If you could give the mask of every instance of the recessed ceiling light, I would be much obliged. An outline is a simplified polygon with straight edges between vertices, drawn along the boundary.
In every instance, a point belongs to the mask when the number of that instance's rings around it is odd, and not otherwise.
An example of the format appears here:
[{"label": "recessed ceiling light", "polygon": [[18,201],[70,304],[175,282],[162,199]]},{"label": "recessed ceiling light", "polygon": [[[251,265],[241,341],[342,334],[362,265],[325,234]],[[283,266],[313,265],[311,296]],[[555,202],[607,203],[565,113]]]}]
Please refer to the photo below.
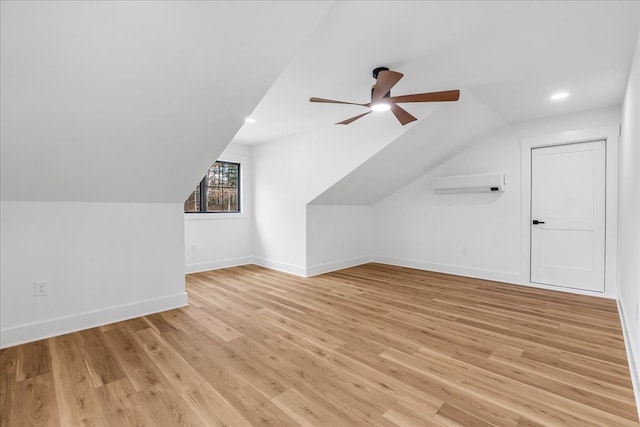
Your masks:
[{"label": "recessed ceiling light", "polygon": [[554,101],[561,100],[567,98],[569,95],[569,93],[565,91],[563,92],[554,93],[554,94],[550,96],[550,99]]},{"label": "recessed ceiling light", "polygon": [[245,120],[246,123],[255,123],[256,121],[256,120],[250,117],[247,117]]},{"label": "recessed ceiling light", "polygon": [[371,110],[378,112],[379,111],[387,111],[390,109],[390,105],[386,103],[377,103],[379,104],[375,104],[371,105]]}]

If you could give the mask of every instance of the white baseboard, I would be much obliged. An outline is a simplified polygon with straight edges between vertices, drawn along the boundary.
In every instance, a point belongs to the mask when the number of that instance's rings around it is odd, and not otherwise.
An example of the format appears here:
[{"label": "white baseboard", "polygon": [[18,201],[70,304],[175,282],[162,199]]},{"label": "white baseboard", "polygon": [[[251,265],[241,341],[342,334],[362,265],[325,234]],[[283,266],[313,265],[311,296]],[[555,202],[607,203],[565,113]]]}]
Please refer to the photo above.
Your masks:
[{"label": "white baseboard", "polygon": [[476,269],[446,264],[433,263],[409,259],[380,256],[374,256],[370,259],[374,262],[392,265],[436,272],[476,278],[495,281],[517,284],[522,284],[520,274],[493,270]]},{"label": "white baseboard", "polygon": [[632,382],[636,404],[636,408],[638,413],[640,419],[640,379],[638,375],[638,367],[635,362],[636,360],[634,353],[634,349],[629,332],[626,316],[622,305],[619,299],[617,301],[618,310],[624,337],[625,346],[629,367],[630,375]]},{"label": "white baseboard", "polygon": [[52,319],[40,322],[2,329],[0,331],[0,349],[16,345],[48,338],[120,321],[168,310],[188,305],[188,296],[186,292],[165,297],[88,312],[66,317]]},{"label": "white baseboard", "polygon": [[615,299],[614,295],[584,290],[532,283],[527,280],[524,280],[520,274],[494,270],[478,269],[446,264],[432,263],[409,259],[397,258],[381,256],[372,256],[371,261],[379,263],[435,272],[501,282],[515,285],[561,292],[600,297],[603,298]]},{"label": "white baseboard", "polygon": [[187,274],[199,272],[219,269],[251,264],[253,263],[253,257],[243,257],[241,258],[237,258],[193,264],[185,265],[185,273]]},{"label": "white baseboard", "polygon": [[356,266],[364,264],[371,262],[371,257],[366,256],[355,258],[329,263],[307,268],[306,271],[306,277],[310,277],[321,274]]},{"label": "white baseboard", "polygon": [[287,273],[292,274],[297,276],[306,277],[306,268],[290,264],[280,262],[273,260],[256,257],[252,258],[252,263],[256,265]]},{"label": "white baseboard", "polygon": [[252,264],[295,275],[303,277],[310,277],[325,273],[355,266],[371,262],[370,256],[364,256],[320,265],[308,268],[263,258],[255,257],[246,257],[186,265],[184,270],[187,274],[239,266]]}]

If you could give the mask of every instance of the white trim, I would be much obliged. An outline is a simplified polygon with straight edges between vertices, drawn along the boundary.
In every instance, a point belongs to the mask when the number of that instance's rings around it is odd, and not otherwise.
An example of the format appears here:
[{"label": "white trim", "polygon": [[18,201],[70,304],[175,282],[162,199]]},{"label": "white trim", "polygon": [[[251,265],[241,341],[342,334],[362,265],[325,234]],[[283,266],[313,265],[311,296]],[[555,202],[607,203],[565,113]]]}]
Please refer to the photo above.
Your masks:
[{"label": "white trim", "polygon": [[634,392],[634,395],[636,403],[636,408],[640,419],[640,379],[638,375],[638,367],[636,366],[633,351],[632,341],[629,335],[629,329],[627,328],[626,317],[620,300],[617,300],[618,311],[622,327],[626,353],[629,366],[630,375]]},{"label": "white trim", "polygon": [[374,255],[371,261],[385,264],[441,273],[463,276],[510,283],[516,283],[521,274],[494,270],[482,269],[478,269],[455,265],[448,264],[434,263],[417,260]]},{"label": "white trim", "polygon": [[[605,246],[605,292],[597,295],[615,299],[617,295],[617,244],[618,178],[618,150],[619,126],[606,127],[557,133],[548,135],[524,138],[520,139],[521,153],[521,264],[522,278],[527,286],[561,290],[574,293],[570,288],[556,287],[546,287],[530,282],[530,233],[531,189],[531,150],[535,148],[600,140],[605,140],[606,148],[606,218],[605,231],[606,237]],[[585,291],[580,293],[587,295],[596,295],[597,294]]]},{"label": "white trim", "polygon": [[521,274],[517,273],[483,269],[477,269],[454,265],[424,262],[417,260],[379,256],[373,256],[371,261],[384,264],[417,269],[421,270],[461,276],[493,281],[539,289],[605,298],[615,298],[599,292],[595,292],[577,289],[560,287],[527,282],[523,284]]},{"label": "white trim", "polygon": [[306,268],[304,267],[294,265],[273,260],[266,259],[257,257],[252,257],[253,264],[267,268],[291,274],[302,277],[306,277]]},{"label": "white trim", "polygon": [[363,256],[345,260],[319,265],[312,267],[308,267],[306,270],[306,277],[310,277],[339,270],[356,266],[364,264],[371,262],[371,257],[367,256]]},{"label": "white trim", "polygon": [[248,219],[248,215],[242,211],[240,212],[221,212],[199,213],[184,213],[185,221],[215,220]]},{"label": "white trim", "polygon": [[91,328],[159,312],[186,306],[188,305],[188,296],[186,292],[151,300],[137,302],[80,314],[7,328],[0,330],[0,348],[4,348],[25,343],[48,338]]},{"label": "white trim", "polygon": [[241,258],[237,258],[220,260],[201,263],[191,264],[185,266],[185,273],[187,274],[220,269],[252,264],[254,259],[251,257],[243,257]]}]

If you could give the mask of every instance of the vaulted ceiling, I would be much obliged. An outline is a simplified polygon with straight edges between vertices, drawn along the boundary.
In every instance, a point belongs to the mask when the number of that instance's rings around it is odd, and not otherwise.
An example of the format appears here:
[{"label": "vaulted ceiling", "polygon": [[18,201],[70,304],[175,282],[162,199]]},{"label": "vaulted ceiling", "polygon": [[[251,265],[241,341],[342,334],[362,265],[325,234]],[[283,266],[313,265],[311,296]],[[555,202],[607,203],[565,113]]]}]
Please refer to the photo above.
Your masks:
[{"label": "vaulted ceiling", "polygon": [[[372,83],[371,69],[385,65],[406,75],[393,89],[393,95],[461,88],[473,105],[445,109],[439,105],[406,104],[406,109],[421,120],[406,126],[406,133],[398,139],[409,145],[423,134],[436,136],[442,145],[452,141],[460,147],[474,138],[462,132],[446,132],[476,110],[492,119],[465,130],[479,135],[500,124],[620,104],[638,30],[640,2],[443,2],[437,1],[247,2],[35,2],[2,2],[0,77],[1,115],[1,200],[115,201],[120,202],[181,202],[206,169],[231,140],[254,144],[315,130],[363,112],[363,107],[308,103],[311,96],[366,103]],[[548,95],[557,90],[568,90],[572,95],[562,103],[550,103]],[[381,117],[372,113],[348,126],[364,126]],[[340,185],[349,188],[359,181],[358,173]],[[389,146],[388,154],[396,157],[402,150]],[[242,122],[249,114],[257,120],[253,125]],[[431,146],[435,157],[444,147]],[[339,196],[328,194],[326,200],[339,200]],[[400,126],[395,120],[386,120],[389,126]]]},{"label": "vaulted ceiling", "polygon": [[[312,104],[307,101],[312,96],[362,103],[369,101],[371,85],[375,82],[370,73],[375,67],[386,66],[406,75],[392,90],[393,95],[461,88],[469,90],[508,123],[620,104],[626,83],[638,30],[640,2],[592,1],[407,1],[348,1],[335,4],[252,113],[256,123],[244,125],[235,137],[239,142],[258,143],[332,124],[365,111],[363,107],[348,105]],[[431,106],[423,104],[402,104],[409,111],[421,119],[434,110]],[[562,103],[551,103],[548,96],[559,90],[569,91],[572,95]],[[349,126],[365,126],[383,112],[366,116]]]}]

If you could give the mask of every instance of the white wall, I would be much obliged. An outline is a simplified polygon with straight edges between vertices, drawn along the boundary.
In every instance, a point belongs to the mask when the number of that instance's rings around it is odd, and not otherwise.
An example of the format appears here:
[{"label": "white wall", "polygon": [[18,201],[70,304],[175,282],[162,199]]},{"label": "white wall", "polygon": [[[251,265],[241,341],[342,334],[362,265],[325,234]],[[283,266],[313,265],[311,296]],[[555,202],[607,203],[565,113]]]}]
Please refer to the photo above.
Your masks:
[{"label": "white wall", "polygon": [[[304,41],[334,4],[328,2],[88,2],[1,2],[0,71],[1,249],[0,275],[1,317],[1,347],[167,309],[186,304],[183,200],[212,162],[222,152]],[[49,281],[49,296],[33,298],[33,281]],[[246,239],[236,251],[245,252]]]},{"label": "white wall", "polygon": [[[521,211],[521,162],[520,139],[528,137],[578,129],[587,129],[615,125],[621,120],[619,107],[564,116],[513,125],[480,142],[374,205],[373,214],[374,237],[373,242],[373,259],[385,263],[522,284],[529,284],[528,278],[522,268]],[[436,195],[431,188],[431,181],[438,176],[472,174],[488,172],[505,172],[507,189],[502,193]]]},{"label": "white wall", "polygon": [[253,151],[253,166],[255,227],[254,232],[254,260],[257,264],[303,276],[307,274],[307,249],[306,226],[307,204],[325,190],[412,126],[388,126],[388,120],[396,121],[391,114],[373,120],[356,122],[348,126],[338,126],[330,125],[317,130],[254,146]]},{"label": "white wall", "polygon": [[252,181],[251,146],[238,144],[230,144],[218,158],[218,160],[240,163],[241,207],[241,213],[184,214],[185,246],[185,261],[187,273],[248,264],[252,262],[252,223],[253,219],[252,206]]},{"label": "white wall", "polygon": [[307,268],[306,275],[310,276],[362,264],[370,261],[372,229],[372,206],[334,206],[308,205],[307,210]]},{"label": "white wall", "polygon": [[627,343],[632,352],[631,361],[635,362],[632,367],[632,373],[635,379],[636,395],[640,394],[638,387],[638,375],[637,370],[640,366],[640,329],[637,316],[637,310],[640,302],[640,145],[640,34],[639,34],[634,57],[623,104],[622,115],[622,133],[619,154],[619,267],[618,271],[619,289],[619,301],[626,333]]},{"label": "white wall", "polygon": [[[184,288],[183,237],[183,204],[19,202],[3,201],[0,205],[0,276],[2,285],[0,289],[0,346],[4,347],[181,306],[188,304]],[[34,296],[34,281],[48,281],[48,296]]]}]

